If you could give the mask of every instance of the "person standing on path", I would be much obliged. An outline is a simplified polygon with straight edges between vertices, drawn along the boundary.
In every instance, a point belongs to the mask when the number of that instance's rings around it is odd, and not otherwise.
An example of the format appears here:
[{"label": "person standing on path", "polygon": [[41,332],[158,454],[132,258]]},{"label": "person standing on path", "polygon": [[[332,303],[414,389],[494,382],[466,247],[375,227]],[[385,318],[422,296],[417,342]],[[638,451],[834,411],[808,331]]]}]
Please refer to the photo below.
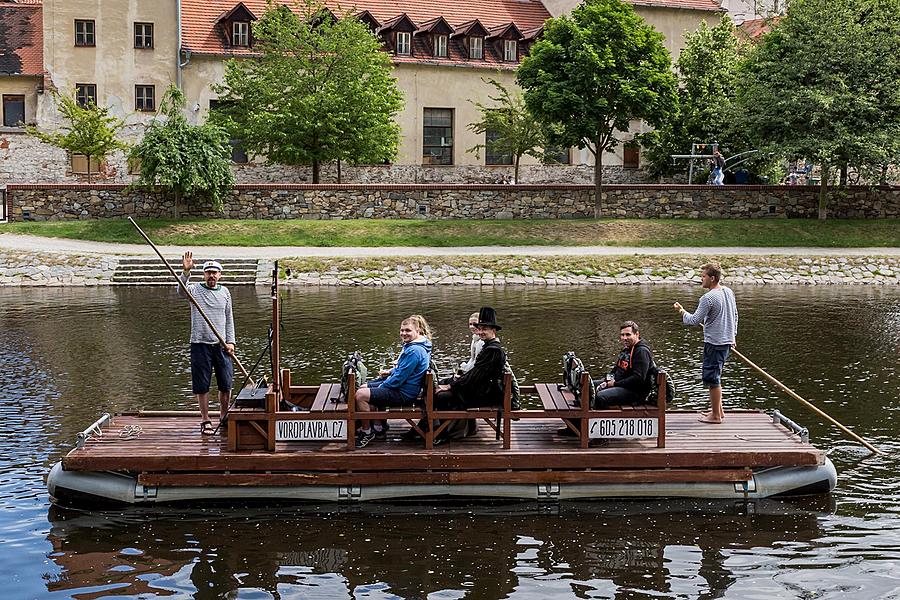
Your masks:
[{"label": "person standing on path", "polygon": [[713,153],[713,184],[720,186],[724,184],[724,180],[725,162],[724,158],[717,147]]},{"label": "person standing on path", "polygon": [[735,297],[731,289],[720,284],[722,275],[721,268],[717,263],[707,263],[701,267],[701,286],[708,290],[701,298],[694,313],[687,312],[678,301],[673,306],[680,313],[683,323],[688,326],[702,324],[704,331],[704,346],[702,372],[702,383],[708,388],[711,404],[710,412],[701,414],[700,421],[707,423],[721,423],[724,418],[721,383],[721,374],[730,349],[736,346],[736,338],[738,326],[738,313]]},{"label": "person standing on path", "polygon": [[[197,307],[191,304],[191,328],[190,345],[192,390],[198,403],[201,415],[201,434],[212,435],[215,431],[208,415],[209,393],[213,369],[215,371],[221,415],[227,412],[233,381],[233,366],[230,356],[234,354],[235,336],[231,294],[229,290],[218,283],[223,271],[222,265],[216,261],[207,261],[203,266],[203,283],[188,284],[193,266],[192,252],[188,251],[183,255],[183,271],[179,278],[227,343],[223,347],[212,329],[202,317]],[[181,286],[177,287],[179,297],[186,298]]]}]

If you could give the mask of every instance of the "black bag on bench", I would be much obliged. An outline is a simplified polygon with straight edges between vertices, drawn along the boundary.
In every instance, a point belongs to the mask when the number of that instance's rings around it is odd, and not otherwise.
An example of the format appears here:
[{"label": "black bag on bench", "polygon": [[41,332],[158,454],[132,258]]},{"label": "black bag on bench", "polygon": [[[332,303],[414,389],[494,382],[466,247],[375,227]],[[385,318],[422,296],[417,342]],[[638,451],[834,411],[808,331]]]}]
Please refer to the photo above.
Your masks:
[{"label": "black bag on bench", "polygon": [[[574,404],[579,407],[582,395],[582,377],[587,371],[582,362],[572,350],[563,356],[563,383],[557,387],[561,390],[566,389],[572,393],[575,397]],[[588,376],[589,385],[588,396],[592,402],[595,397],[596,391],[592,379]]]}]

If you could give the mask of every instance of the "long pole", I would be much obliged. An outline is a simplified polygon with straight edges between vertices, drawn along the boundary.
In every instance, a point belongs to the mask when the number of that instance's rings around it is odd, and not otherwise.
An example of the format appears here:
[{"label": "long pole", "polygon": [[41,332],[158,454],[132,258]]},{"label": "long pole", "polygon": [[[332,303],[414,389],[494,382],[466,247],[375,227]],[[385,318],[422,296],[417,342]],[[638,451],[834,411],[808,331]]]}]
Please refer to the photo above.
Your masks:
[{"label": "long pole", "polygon": [[[224,338],[197,302],[188,289],[185,283],[180,279],[175,271],[156,246],[132,218],[127,218],[145,240],[153,249],[168,269],[190,301],[209,326],[223,347],[227,344]],[[238,367],[245,377],[249,378],[249,374],[233,352],[231,356]]]},{"label": "long pole", "polygon": [[829,415],[806,400],[764,370],[734,348],[730,350],[753,369],[754,369],[789,395],[829,421],[850,436],[859,442],[873,453],[878,454],[884,454],[884,452],[875,447],[837,421]]}]

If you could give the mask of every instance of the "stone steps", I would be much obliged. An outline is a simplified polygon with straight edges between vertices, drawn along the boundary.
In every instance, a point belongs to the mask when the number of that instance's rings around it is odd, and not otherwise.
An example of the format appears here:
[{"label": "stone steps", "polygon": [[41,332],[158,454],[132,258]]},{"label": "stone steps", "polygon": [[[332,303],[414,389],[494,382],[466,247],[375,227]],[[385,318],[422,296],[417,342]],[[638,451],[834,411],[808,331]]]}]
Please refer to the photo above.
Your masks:
[{"label": "stone steps", "polygon": [[[168,269],[158,258],[129,257],[120,259],[111,280],[111,285],[142,285],[173,286],[177,285]],[[244,285],[255,285],[259,275],[259,264],[257,259],[235,259],[223,258],[218,260],[225,269],[220,283],[227,286]],[[203,281],[202,272],[198,268],[209,259],[205,258],[199,258],[194,261],[197,266],[193,271],[190,279],[191,283]],[[166,258],[178,274],[181,269],[181,256]]]}]

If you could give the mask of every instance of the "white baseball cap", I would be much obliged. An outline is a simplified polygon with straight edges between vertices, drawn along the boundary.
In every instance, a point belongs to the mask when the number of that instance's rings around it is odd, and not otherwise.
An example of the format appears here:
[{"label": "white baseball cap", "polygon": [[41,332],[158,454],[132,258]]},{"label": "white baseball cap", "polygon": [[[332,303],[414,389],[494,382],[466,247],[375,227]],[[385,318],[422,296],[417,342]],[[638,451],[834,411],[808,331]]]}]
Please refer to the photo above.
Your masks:
[{"label": "white baseball cap", "polygon": [[217,261],[211,260],[203,263],[203,272],[210,271],[210,270],[215,271],[222,272],[224,267]]}]

